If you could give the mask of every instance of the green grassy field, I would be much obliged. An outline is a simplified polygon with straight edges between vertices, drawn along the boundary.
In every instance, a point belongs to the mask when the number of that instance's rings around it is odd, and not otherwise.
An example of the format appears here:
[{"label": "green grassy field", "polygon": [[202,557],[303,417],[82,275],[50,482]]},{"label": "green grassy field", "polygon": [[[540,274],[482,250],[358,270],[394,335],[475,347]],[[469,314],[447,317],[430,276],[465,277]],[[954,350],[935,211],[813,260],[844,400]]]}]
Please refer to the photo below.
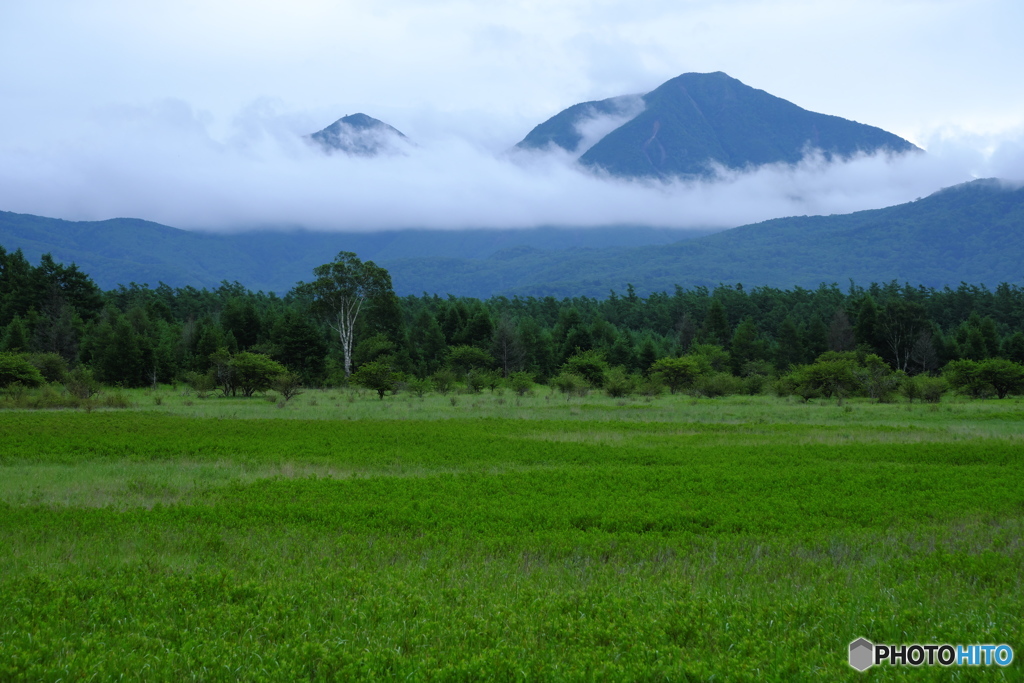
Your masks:
[{"label": "green grassy field", "polygon": [[414,397],[311,391],[282,406],[265,399],[198,399],[167,389],[128,392],[134,410],[5,411],[0,423],[0,680],[477,680],[896,680],[1020,680],[1023,667],[877,667],[861,675],[846,665],[847,643],[860,636],[882,643],[1006,643],[1024,653],[1024,404],[1017,400],[937,404],[803,403],[768,397],[616,399],[496,394]]}]

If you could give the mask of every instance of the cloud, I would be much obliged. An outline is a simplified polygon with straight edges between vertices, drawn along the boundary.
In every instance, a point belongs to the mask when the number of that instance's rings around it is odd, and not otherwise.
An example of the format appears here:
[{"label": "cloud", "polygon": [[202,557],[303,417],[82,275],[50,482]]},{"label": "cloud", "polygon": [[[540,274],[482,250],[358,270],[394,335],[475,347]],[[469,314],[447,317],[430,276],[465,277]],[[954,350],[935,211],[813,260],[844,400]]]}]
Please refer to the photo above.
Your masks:
[{"label": "cloud", "polygon": [[[1003,139],[980,151],[976,141],[948,135],[935,139],[931,153],[899,157],[865,156],[834,164],[812,154],[796,166],[779,165],[744,171],[720,171],[715,180],[665,183],[614,179],[579,170],[571,154],[554,152],[506,156],[471,140],[448,134],[428,135],[406,154],[369,158],[323,153],[301,137],[324,126],[307,113],[289,112],[272,99],[253,102],[224,123],[180,100],[162,100],[148,106],[103,108],[87,123],[72,124],[47,136],[0,147],[0,209],[80,220],[137,217],[189,229],[228,230],[298,226],[322,230],[376,230],[402,228],[522,228],[546,225],[591,226],[634,224],[676,228],[729,227],[789,215],[843,213],[905,202],[977,176],[994,175],[1024,179],[1024,135]],[[508,132],[509,146],[523,131]]]},{"label": "cloud", "polygon": [[642,113],[646,105],[641,95],[629,95],[614,98],[608,103],[615,108],[615,113],[605,114],[595,113],[592,108],[589,113],[582,116],[574,125],[581,138],[574,152],[577,158],[586,152],[602,138],[635,117]]}]

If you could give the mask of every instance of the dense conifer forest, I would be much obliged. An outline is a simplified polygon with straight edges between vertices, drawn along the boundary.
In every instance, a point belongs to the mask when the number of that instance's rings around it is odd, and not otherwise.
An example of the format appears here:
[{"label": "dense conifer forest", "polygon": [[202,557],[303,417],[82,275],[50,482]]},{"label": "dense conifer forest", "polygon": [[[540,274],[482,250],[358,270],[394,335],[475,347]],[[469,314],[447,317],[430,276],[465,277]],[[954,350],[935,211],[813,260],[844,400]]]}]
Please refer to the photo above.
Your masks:
[{"label": "dense conifer forest", "polygon": [[[1004,283],[993,289],[971,284],[936,289],[895,282],[823,284],[816,289],[727,286],[673,290],[639,297],[631,285],[604,298],[496,297],[484,300],[430,295],[398,297],[390,290],[367,301],[356,323],[352,356],[353,378],[369,387],[434,389],[458,383],[479,388],[520,377],[570,390],[581,387],[623,392],[688,389],[707,395],[766,391],[772,387],[805,396],[874,391],[865,378],[873,372],[890,378],[879,391],[895,390],[902,378],[945,374],[950,383],[980,395],[1014,393],[1020,388],[1012,382],[1006,392],[978,378],[984,364],[998,360],[1018,369],[1024,361],[1024,288]],[[215,289],[129,285],[102,292],[85,273],[45,256],[34,266],[19,251],[0,250],[0,351],[24,356],[38,368],[44,379],[55,381],[76,370],[103,384],[136,387],[160,383],[188,382],[234,393],[240,388],[223,382],[225,370],[237,358],[265,361],[307,387],[347,383],[341,347],[329,321],[315,313],[311,293],[298,286],[284,296],[251,291],[241,284],[225,282]],[[808,368],[823,368],[837,362],[828,378],[810,378]]]}]

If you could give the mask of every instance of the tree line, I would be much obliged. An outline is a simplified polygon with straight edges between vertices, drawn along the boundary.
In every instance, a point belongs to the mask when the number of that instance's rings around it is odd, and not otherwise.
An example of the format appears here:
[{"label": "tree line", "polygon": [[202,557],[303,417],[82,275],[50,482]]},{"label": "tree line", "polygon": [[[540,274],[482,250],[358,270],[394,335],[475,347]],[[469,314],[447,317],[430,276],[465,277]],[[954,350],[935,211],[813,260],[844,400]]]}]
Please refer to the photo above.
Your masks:
[{"label": "tree line", "polygon": [[[1013,382],[998,389],[977,379],[980,370],[998,360],[1016,368],[1024,362],[1024,289],[1004,282],[993,289],[967,283],[939,289],[897,283],[823,284],[814,290],[720,285],[638,296],[631,285],[604,298],[494,297],[486,300],[430,294],[397,297],[386,271],[345,251],[283,296],[249,290],[236,282],[209,289],[131,284],[103,292],[74,265],[66,266],[45,255],[33,266],[21,252],[0,249],[0,352],[23,356],[50,382],[77,370],[107,385],[134,387],[176,382],[211,384],[229,393],[264,391],[269,381],[239,383],[231,378],[285,373],[304,386],[338,385],[353,381],[389,391],[400,384],[416,387],[509,382],[514,377],[568,388],[574,382],[594,388],[625,382],[628,391],[654,380],[670,390],[704,386],[702,393],[763,390],[770,383],[807,396],[870,391],[856,376],[931,377],[946,369],[947,380],[977,395],[1018,393]],[[806,368],[832,362],[846,367],[839,379],[809,381]]]}]

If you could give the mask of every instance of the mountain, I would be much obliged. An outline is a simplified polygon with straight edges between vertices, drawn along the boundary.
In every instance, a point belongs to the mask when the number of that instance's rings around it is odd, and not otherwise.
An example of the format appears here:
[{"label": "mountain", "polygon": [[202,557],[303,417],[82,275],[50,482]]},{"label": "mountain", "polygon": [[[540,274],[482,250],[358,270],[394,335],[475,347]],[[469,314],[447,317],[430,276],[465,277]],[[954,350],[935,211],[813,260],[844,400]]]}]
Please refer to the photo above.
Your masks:
[{"label": "mountain", "polygon": [[374,156],[383,152],[398,150],[400,143],[408,143],[408,138],[397,129],[379,120],[362,113],[356,113],[339,119],[329,126],[308,136],[327,152],[340,151],[348,154],[360,156]]},{"label": "mountain", "polygon": [[823,283],[898,281],[938,288],[963,282],[993,286],[1001,282],[1024,284],[1024,188],[989,178],[949,188],[912,203],[843,215],[783,218],[735,228],[678,244],[620,249],[586,249],[524,254],[508,259],[488,258],[483,260],[424,258],[388,261],[397,290],[430,283],[428,291],[479,296],[494,294],[545,296],[606,296],[611,289],[622,291],[629,282],[641,293],[671,290],[675,287],[734,285],[814,288]]},{"label": "mountain", "polygon": [[520,149],[536,149],[554,145],[580,154],[579,163],[620,177],[689,177],[710,175],[715,164],[734,169],[777,163],[797,164],[811,148],[819,150],[828,158],[848,158],[860,152],[903,153],[920,150],[908,141],[881,129],[833,116],[811,112],[785,100],[746,85],[723,72],[705,74],[687,72],[640,96],[643,106],[584,151],[577,147],[583,139],[581,128],[600,117],[621,115],[636,97],[622,97],[574,105],[536,127],[516,147]]},{"label": "mountain", "polygon": [[[45,252],[64,264],[75,263],[105,290],[133,282],[155,285],[162,281],[172,286],[216,287],[222,280],[237,281],[254,290],[286,292],[299,280],[308,280],[314,267],[330,260],[340,251],[355,251],[361,258],[382,264],[410,258],[455,258],[473,262],[493,257],[500,260],[527,253],[556,253],[583,246],[618,249],[640,245],[668,244],[714,232],[710,230],[676,230],[629,226],[616,228],[556,229],[399,230],[369,233],[336,233],[301,231],[256,231],[227,234],[182,230],[142,220],[123,218],[94,222],[76,222],[0,211],[0,245],[10,252],[20,248],[33,263]],[[433,290],[428,282],[410,283],[410,294]]]},{"label": "mountain", "polygon": [[389,269],[398,294],[438,293],[486,298],[493,295],[580,296],[604,297],[631,284],[642,294],[682,287],[732,285],[814,288],[823,283],[898,281],[937,287],[965,282],[993,286],[1001,282],[1024,284],[1024,188],[989,179],[959,185],[904,205],[843,215],[783,218],[709,234],[644,228],[437,231],[412,230],[371,233],[257,232],[218,234],[185,231],[134,219],[79,223],[0,212],[0,244],[10,252],[20,247],[33,263],[46,251],[63,263],[75,263],[105,289],[130,282],[215,287],[221,280],[238,281],[250,288],[283,293],[343,249]]}]

